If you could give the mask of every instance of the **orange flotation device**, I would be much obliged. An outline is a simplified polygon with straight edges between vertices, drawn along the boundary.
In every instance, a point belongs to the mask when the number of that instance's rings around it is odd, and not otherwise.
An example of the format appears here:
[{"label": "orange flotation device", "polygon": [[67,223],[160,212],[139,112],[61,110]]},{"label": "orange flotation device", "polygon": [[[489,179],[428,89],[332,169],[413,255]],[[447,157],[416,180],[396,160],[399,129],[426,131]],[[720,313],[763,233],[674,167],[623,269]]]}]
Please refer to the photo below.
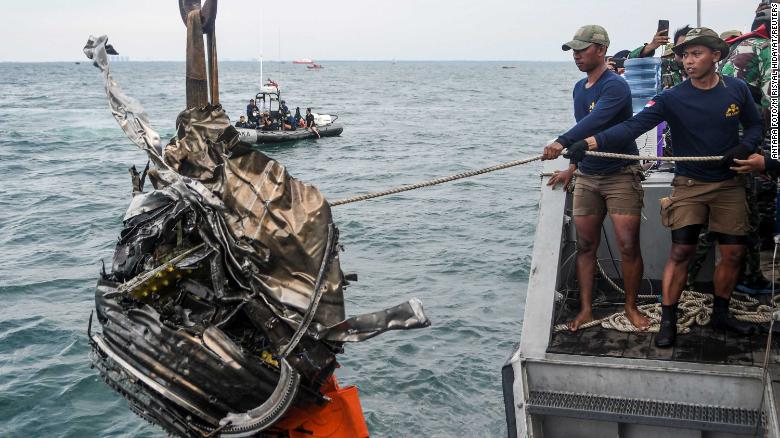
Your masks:
[{"label": "orange flotation device", "polygon": [[285,431],[290,438],[368,438],[369,435],[359,398],[357,386],[350,386],[342,388],[338,386],[335,376],[331,376],[320,391],[332,401],[322,406],[316,406],[305,411],[293,407],[287,413],[274,427]]}]

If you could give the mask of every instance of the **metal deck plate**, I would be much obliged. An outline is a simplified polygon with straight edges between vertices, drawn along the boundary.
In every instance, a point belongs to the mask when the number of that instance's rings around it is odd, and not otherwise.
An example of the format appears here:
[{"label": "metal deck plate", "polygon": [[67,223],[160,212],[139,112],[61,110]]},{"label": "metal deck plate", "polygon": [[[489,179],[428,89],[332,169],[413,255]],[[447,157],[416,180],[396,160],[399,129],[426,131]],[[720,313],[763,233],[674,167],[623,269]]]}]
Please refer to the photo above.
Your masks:
[{"label": "metal deck plate", "polygon": [[530,414],[559,416],[621,423],[638,424],[724,432],[740,434],[753,434],[756,430],[757,422],[760,422],[759,430],[763,432],[764,416],[756,410],[740,409],[716,406],[708,406],[648,400],[622,398],[585,394],[557,392],[531,391],[528,399],[527,410]]}]

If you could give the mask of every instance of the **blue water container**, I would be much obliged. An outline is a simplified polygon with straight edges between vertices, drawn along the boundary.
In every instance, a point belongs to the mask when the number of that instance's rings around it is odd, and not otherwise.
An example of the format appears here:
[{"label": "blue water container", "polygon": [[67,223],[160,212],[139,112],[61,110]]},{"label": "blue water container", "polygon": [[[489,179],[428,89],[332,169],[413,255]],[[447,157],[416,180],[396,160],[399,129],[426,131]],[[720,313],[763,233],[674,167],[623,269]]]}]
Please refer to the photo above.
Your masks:
[{"label": "blue water container", "polygon": [[632,95],[632,105],[634,113],[640,112],[649,100],[657,94],[661,89],[661,58],[648,57],[646,58],[637,58],[627,59],[624,64],[625,68],[624,78],[629,85]]}]

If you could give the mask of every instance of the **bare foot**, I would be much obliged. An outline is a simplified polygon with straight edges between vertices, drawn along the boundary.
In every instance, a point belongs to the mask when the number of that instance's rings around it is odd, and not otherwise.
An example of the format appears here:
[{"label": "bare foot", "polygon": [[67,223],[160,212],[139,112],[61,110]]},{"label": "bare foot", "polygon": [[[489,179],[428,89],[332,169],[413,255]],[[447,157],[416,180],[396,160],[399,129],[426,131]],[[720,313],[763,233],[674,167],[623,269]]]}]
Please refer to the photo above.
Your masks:
[{"label": "bare foot", "polygon": [[630,322],[639,330],[644,331],[648,329],[651,323],[650,319],[646,317],[642,314],[635,308],[625,309],[625,313]]},{"label": "bare foot", "polygon": [[593,320],[592,311],[589,309],[582,309],[575,318],[575,319],[568,324],[570,331],[574,332],[577,331],[580,326]]}]

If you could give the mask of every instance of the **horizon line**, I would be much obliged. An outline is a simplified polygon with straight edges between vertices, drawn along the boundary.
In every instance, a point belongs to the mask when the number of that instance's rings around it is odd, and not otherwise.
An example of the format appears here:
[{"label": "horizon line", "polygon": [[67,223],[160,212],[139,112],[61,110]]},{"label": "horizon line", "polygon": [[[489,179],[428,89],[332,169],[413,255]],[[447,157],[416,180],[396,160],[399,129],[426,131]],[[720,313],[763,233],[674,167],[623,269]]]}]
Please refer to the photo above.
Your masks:
[{"label": "horizon line", "polygon": [[[474,59],[324,59],[316,61],[316,63],[329,62],[378,62],[399,63],[422,62],[493,62],[505,62],[509,63],[514,62],[559,62],[557,63],[572,62],[569,60],[532,60],[524,59],[520,60],[500,59],[488,59],[484,60]],[[13,60],[0,60],[0,63],[15,63],[19,64],[26,63],[33,64],[73,62],[76,63],[88,63],[92,61],[88,59],[72,59],[70,60],[42,60],[35,61]],[[139,59],[120,60],[111,61],[114,63],[143,62],[184,62],[187,60],[171,60],[165,59],[161,60]],[[235,59],[228,58],[218,62],[248,62],[259,63],[260,59]],[[292,64],[294,60],[285,60],[281,61],[275,60],[263,60],[264,63],[288,63]]]}]

